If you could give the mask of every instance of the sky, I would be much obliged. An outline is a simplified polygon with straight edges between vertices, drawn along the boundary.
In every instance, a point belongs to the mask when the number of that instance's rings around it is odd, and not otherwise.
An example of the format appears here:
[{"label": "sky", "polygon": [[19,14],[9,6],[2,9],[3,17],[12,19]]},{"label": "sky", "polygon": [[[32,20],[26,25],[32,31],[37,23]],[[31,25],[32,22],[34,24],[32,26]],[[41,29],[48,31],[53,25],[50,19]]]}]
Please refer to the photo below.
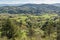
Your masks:
[{"label": "sky", "polygon": [[42,4],[40,3],[51,4],[56,3],[60,3],[60,0],[0,0],[0,4],[20,4],[31,3]]}]

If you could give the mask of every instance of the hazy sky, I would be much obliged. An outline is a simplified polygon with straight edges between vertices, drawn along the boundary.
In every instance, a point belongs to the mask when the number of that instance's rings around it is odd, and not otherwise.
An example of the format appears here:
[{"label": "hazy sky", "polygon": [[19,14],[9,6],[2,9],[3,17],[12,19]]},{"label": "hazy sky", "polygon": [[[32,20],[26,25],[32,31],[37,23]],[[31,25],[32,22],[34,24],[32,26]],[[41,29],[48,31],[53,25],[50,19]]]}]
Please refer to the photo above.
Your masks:
[{"label": "hazy sky", "polygon": [[20,4],[24,3],[22,4],[27,3],[34,3],[39,4],[43,3],[48,4],[56,3],[60,3],[60,0],[0,0],[0,4],[18,4],[22,3]]}]

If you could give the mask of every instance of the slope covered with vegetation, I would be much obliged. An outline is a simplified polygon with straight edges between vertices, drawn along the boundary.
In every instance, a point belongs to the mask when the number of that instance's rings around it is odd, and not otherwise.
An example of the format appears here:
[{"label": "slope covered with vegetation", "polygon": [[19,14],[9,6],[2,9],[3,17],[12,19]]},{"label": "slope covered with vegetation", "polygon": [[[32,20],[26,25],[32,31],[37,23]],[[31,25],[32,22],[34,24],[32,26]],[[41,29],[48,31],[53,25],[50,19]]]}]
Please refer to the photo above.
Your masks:
[{"label": "slope covered with vegetation", "polygon": [[60,40],[60,16],[57,15],[59,14],[43,14],[36,16],[37,15],[26,14],[28,15],[24,14],[0,14],[0,40]]},{"label": "slope covered with vegetation", "polygon": [[49,14],[54,13],[60,14],[60,7],[54,6],[55,5],[43,4],[23,4],[25,5],[15,6],[4,6],[0,7],[0,13],[4,13],[17,14],[37,14],[38,15],[42,13],[51,13]]}]

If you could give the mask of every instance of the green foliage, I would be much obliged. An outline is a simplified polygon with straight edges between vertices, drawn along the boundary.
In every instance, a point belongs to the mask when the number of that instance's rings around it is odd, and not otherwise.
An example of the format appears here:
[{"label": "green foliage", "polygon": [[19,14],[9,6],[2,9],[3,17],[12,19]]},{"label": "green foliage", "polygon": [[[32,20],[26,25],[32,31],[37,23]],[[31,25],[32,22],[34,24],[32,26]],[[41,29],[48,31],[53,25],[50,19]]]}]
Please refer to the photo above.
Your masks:
[{"label": "green foliage", "polygon": [[7,14],[9,15],[4,14],[0,14],[0,17],[3,17],[1,18],[0,19],[0,40],[5,40],[3,39],[8,40],[51,40],[49,39],[54,40],[58,40],[56,39],[60,40],[59,36],[60,38],[60,17],[59,19],[60,16],[56,15],[58,14],[42,14],[38,16],[34,15],[30,15],[29,13],[29,15],[21,14]]}]

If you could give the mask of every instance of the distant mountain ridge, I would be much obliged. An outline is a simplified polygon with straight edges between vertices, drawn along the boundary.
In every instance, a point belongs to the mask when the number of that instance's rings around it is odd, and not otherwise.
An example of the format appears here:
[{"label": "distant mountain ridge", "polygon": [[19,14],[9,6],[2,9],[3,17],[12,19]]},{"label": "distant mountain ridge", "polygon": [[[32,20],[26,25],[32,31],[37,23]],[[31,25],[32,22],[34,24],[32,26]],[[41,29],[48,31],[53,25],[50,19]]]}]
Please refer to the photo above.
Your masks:
[{"label": "distant mountain ridge", "polygon": [[56,4],[51,4],[58,7],[60,7],[60,3],[54,3]]},{"label": "distant mountain ridge", "polygon": [[29,14],[35,14],[48,13],[55,13],[60,14],[60,7],[55,6],[50,4],[21,4],[23,5],[19,5],[15,6],[17,5],[13,6],[6,6],[0,7],[0,13],[4,13],[17,14],[22,14],[20,13]]},{"label": "distant mountain ridge", "polygon": [[[26,4],[0,4],[0,6],[19,6],[24,5]],[[60,6],[60,3],[56,3],[54,4],[47,4],[49,5]],[[29,3],[27,4],[31,4],[33,3]],[[37,5],[39,5],[38,3]],[[41,4],[40,3],[40,5],[41,5]]]},{"label": "distant mountain ridge", "polygon": [[0,7],[5,6],[19,6],[24,4],[0,4]]}]

